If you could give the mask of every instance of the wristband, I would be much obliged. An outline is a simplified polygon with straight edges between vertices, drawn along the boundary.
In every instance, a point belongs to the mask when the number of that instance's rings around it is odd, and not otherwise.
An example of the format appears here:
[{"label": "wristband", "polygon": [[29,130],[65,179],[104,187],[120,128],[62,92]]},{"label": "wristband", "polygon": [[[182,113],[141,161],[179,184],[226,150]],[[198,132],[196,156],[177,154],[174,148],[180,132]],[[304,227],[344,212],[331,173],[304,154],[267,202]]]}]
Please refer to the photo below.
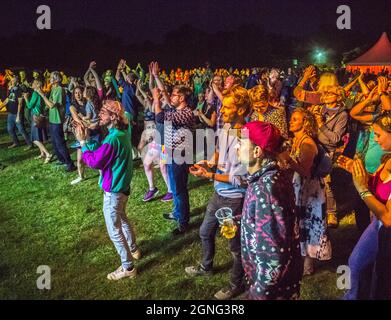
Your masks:
[{"label": "wristband", "polygon": [[374,196],[373,195],[369,190],[365,190],[365,191],[359,193],[359,194],[361,198],[361,199],[365,200],[363,199],[370,196]]}]

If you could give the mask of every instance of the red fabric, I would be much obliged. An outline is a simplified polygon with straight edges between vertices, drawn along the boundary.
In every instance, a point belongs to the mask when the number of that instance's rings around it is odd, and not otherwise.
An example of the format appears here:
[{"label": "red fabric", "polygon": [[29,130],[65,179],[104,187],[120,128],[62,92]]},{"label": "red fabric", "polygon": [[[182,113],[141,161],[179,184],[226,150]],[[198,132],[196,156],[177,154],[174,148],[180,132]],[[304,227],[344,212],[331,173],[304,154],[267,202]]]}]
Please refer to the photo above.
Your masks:
[{"label": "red fabric", "polygon": [[386,32],[383,33],[377,43],[361,56],[352,61],[347,64],[347,70],[364,69],[364,73],[368,67],[372,71],[376,72],[380,72],[386,67],[390,72],[391,64],[391,43],[388,37]]},{"label": "red fabric", "polygon": [[247,136],[251,142],[252,142],[263,149],[268,151],[274,154],[276,149],[280,144],[281,140],[281,134],[278,128],[271,124],[272,123],[257,121],[253,121],[245,124],[242,131],[242,135]]}]

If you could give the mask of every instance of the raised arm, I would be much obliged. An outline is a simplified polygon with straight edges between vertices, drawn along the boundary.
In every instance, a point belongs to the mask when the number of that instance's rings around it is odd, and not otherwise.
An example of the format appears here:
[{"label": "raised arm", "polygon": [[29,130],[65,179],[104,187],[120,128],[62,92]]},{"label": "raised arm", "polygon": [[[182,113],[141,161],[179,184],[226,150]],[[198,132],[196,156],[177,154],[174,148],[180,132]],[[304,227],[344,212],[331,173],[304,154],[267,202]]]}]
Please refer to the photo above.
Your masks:
[{"label": "raised arm", "polygon": [[33,96],[29,98],[29,93],[25,92],[27,93],[23,93],[23,97],[25,102],[25,104],[28,109],[32,109],[32,108],[36,102],[36,95],[33,95]]},{"label": "raised arm", "polygon": [[361,73],[358,79],[359,84],[361,89],[361,91],[363,94],[363,95],[367,96],[370,92],[370,91],[367,86],[363,80],[363,73]]},{"label": "raised arm", "polygon": [[343,88],[345,92],[349,92],[358,81],[358,79],[359,79],[361,75],[360,76],[355,78],[349,83],[343,87]]},{"label": "raised arm", "polygon": [[141,80],[139,79],[136,84],[137,88],[139,91],[141,95],[144,99],[149,99],[149,98],[142,88],[141,84]]},{"label": "raised arm", "polygon": [[90,69],[87,69],[87,70],[84,75],[83,78],[85,86],[89,86],[91,85],[88,79],[88,75],[90,71]]},{"label": "raised arm", "polygon": [[213,91],[220,101],[221,103],[223,100],[223,95],[222,93],[216,84],[212,83],[211,86]]},{"label": "raised arm", "polygon": [[151,71],[154,78],[156,82],[157,86],[162,94],[164,103],[169,104],[170,100],[170,98],[166,90],[164,85],[159,77],[159,66],[157,62],[151,62]]},{"label": "raised arm", "polygon": [[117,82],[119,82],[121,78],[121,74],[125,66],[124,67],[125,61],[126,60],[121,59],[118,64],[115,76],[115,80],[116,78]]},{"label": "raised arm", "polygon": [[364,124],[371,124],[373,121],[373,113],[366,112],[364,111],[366,107],[373,104],[377,98],[377,87],[375,87],[371,92],[368,97],[368,98],[360,102],[353,107],[350,111],[350,116],[354,119]]},{"label": "raised arm", "polygon": [[96,64],[96,62],[94,61],[92,61],[89,66],[89,70],[92,74],[94,77],[96,85],[97,90],[102,90],[102,84],[98,75],[95,70]]},{"label": "raised arm", "polygon": [[36,92],[41,96],[44,101],[46,105],[49,109],[53,108],[55,105],[55,103],[51,101],[51,100],[47,98],[45,94],[43,93],[41,89],[37,89]]},{"label": "raised arm", "polygon": [[294,90],[293,93],[296,99],[300,101],[305,102],[305,99],[307,91],[304,88],[305,84],[312,78],[316,76],[316,71],[314,66],[310,65],[304,71],[303,76]]},{"label": "raised arm", "polygon": [[149,64],[149,89],[151,93],[154,87],[154,78],[152,74],[151,64]]},{"label": "raised arm", "polygon": [[385,77],[379,77],[378,80],[378,92],[382,106],[382,110],[391,110],[391,99],[388,93],[389,83],[387,78]]},{"label": "raised arm", "polygon": [[146,109],[151,105],[146,103],[148,97],[145,93],[141,88],[140,80],[138,80],[136,84],[136,90],[135,95],[139,101],[142,106]]}]

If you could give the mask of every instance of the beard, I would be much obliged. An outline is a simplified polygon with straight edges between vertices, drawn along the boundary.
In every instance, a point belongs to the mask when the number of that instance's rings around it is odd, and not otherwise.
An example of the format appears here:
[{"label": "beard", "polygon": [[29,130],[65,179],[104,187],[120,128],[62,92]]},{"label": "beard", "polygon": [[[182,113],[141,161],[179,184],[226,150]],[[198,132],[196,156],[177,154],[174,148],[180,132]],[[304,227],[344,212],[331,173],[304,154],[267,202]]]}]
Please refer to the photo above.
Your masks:
[{"label": "beard", "polygon": [[104,120],[100,119],[99,122],[99,126],[106,127],[110,124],[110,120]]}]

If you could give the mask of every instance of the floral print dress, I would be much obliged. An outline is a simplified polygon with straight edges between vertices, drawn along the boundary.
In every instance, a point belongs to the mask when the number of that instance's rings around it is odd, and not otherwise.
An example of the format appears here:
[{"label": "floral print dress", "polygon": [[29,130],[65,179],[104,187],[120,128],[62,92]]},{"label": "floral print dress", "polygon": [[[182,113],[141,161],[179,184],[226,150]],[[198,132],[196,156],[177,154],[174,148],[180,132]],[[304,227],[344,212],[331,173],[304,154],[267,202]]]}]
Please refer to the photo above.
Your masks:
[{"label": "floral print dress", "polygon": [[[327,227],[325,184],[321,178],[315,177],[303,177],[295,171],[293,178],[293,185],[295,192],[296,205],[298,209],[300,221],[300,239],[301,253],[303,257],[307,256],[319,260],[330,260],[332,255],[331,244],[329,238]],[[297,148],[293,147],[291,153],[291,158],[298,162],[300,151],[300,147],[302,143],[309,136],[305,136],[298,144]]]}]

